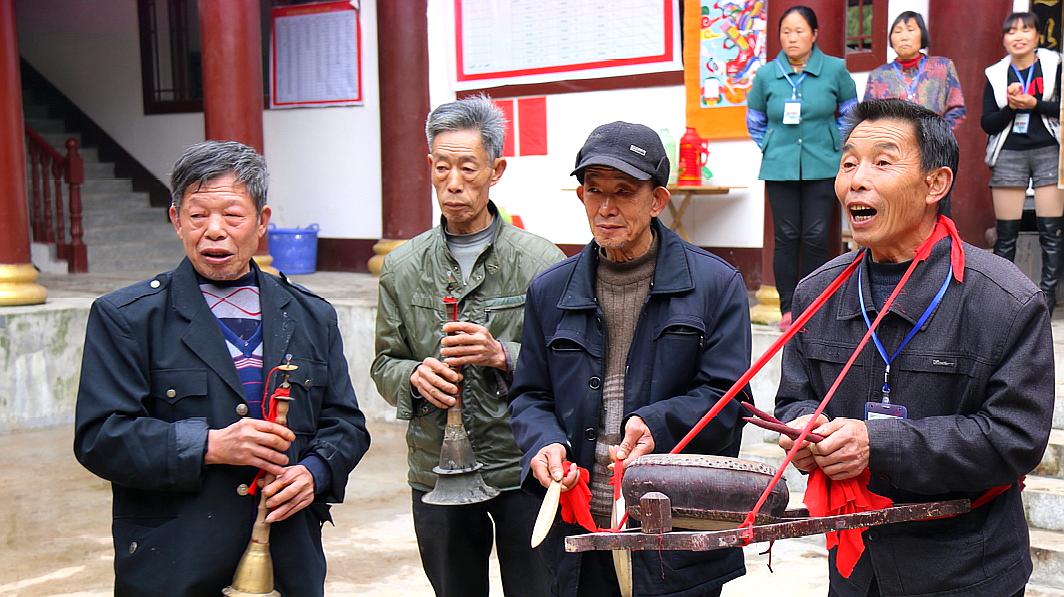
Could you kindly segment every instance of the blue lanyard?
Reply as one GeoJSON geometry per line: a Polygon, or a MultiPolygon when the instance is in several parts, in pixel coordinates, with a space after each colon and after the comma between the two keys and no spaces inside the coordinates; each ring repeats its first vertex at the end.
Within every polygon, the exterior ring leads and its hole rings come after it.
{"type": "Polygon", "coordinates": [[[1026,79],[1021,75],[1021,71],[1011,64],[1010,65],[1018,81],[1024,81],[1023,94],[1030,94],[1030,89],[1035,69],[1035,65],[1038,61],[1036,60],[1029,68],[1026,79]]]}
{"type": "Polygon", "coordinates": [[[899,78],[906,87],[907,95],[906,99],[912,101],[916,94],[916,91],[920,80],[924,72],[925,63],[927,59],[926,56],[922,56],[918,64],[917,73],[910,83],[906,84],[902,69],[898,62],[894,62],[893,65],[898,74],[899,78]]]}
{"type": "Polygon", "coordinates": [[[796,81],[791,79],[790,75],[785,70],[778,58],[777,57],[776,63],[781,75],[785,78],[792,88],[792,100],[798,99],[799,96],[798,91],[799,87],[806,75],[804,71],[798,76],[796,81]]]}
{"type": "MultiPolygon", "coordinates": [[[[891,364],[913,338],[921,329],[940,304],[948,287],[953,274],[952,262],[946,277],[940,288],[927,308],[893,354],[888,357],[887,352],[875,331],[872,332],[872,339],[881,357],[886,364],[882,389],[882,404],[890,404],[890,380],[891,364]]],[[[863,298],[862,281],[863,262],[858,268],[858,294],[861,313],[867,327],[871,328],[871,322],[868,316],[863,298]]]]}

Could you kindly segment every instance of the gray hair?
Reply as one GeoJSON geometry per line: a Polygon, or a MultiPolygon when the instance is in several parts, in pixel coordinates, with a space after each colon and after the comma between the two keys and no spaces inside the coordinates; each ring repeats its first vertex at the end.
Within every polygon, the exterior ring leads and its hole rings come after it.
{"type": "Polygon", "coordinates": [[[430,149],[436,136],[445,132],[467,130],[476,130],[480,132],[483,146],[488,156],[489,160],[493,162],[502,155],[505,138],[506,119],[502,111],[487,95],[480,94],[438,106],[428,117],[425,128],[428,145],[430,149]]]}
{"type": "Polygon", "coordinates": [[[174,208],[180,211],[182,197],[193,187],[197,188],[217,178],[230,173],[234,175],[236,183],[242,183],[253,201],[257,213],[261,213],[266,204],[268,184],[268,176],[264,158],[251,147],[235,141],[224,141],[208,140],[188,147],[177,161],[171,175],[171,197],[174,208]]]}
{"type": "MultiPolygon", "coordinates": [[[[957,141],[948,122],[938,114],[914,103],[898,99],[875,99],[861,102],[847,113],[844,123],[844,143],[848,140],[855,127],[862,122],[895,119],[910,123],[914,126],[915,137],[920,155],[921,169],[926,173],[941,167],[951,168],[956,182],[959,160],[959,150],[957,141]]],[[[948,213],[951,188],[939,203],[939,213],[948,213]]]]}

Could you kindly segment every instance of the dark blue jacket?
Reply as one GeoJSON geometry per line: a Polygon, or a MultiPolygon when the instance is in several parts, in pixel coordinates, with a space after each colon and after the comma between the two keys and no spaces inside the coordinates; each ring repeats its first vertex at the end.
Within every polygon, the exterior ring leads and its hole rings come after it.
{"type": "MultiPolygon", "coordinates": [[[[89,316],[76,411],[74,452],[80,463],[112,484],[116,595],[159,596],[216,595],[228,584],[248,541],[258,497],[238,495],[237,486],[251,482],[255,468],[203,464],[208,429],[223,428],[239,420],[238,407],[247,403],[219,326],[200,291],[194,270],[186,258],[175,270],[96,299],[89,316]]],[[[331,486],[318,489],[315,503],[271,528],[271,541],[276,585],[283,595],[322,595],[326,565],[321,545],[321,525],[329,518],[327,502],[342,501],[349,473],[368,448],[369,437],[351,385],[334,309],[325,301],[296,286],[259,272],[264,374],[290,354],[298,369],[293,376],[288,424],[297,436],[287,453],[293,464],[313,453],[329,467],[331,486]]],[[[270,391],[280,382],[275,374],[270,391]]]]}
{"type": "MultiPolygon", "coordinates": [[[[651,221],[660,243],[653,281],[632,339],[625,382],[624,419],[637,414],[651,429],[657,453],[669,452],[723,393],[741,376],[750,365],[751,337],[746,290],[740,274],[721,259],[685,242],[655,219],[651,221]]],[[[556,442],[567,446],[569,459],[588,470],[593,466],[595,438],[599,427],[606,341],[601,309],[595,298],[595,277],[599,249],[593,241],[579,254],[545,271],[533,281],[527,296],[521,352],[511,393],[512,426],[522,452],[522,481],[525,488],[542,496],[543,489],[529,471],[529,460],[543,447],[556,442]]],[[[632,552],[635,595],[697,596],[745,573],[740,549],[705,552],[632,552]]],[[[685,452],[736,456],[741,434],[738,405],[732,402],[688,447],[685,452]]],[[[561,523],[554,528],[541,550],[554,568],[557,595],[577,596],[581,555],[563,553],[563,536],[582,531],[561,523]]]]}

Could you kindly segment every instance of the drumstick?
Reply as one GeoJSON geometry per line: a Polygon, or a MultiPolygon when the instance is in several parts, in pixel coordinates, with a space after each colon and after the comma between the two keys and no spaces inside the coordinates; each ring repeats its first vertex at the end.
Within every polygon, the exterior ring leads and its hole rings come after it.
{"type": "Polygon", "coordinates": [[[759,409],[753,404],[747,401],[743,401],[739,403],[752,414],[761,419],[772,423],[785,424],[772,415],[759,409]]]}
{"type": "Polygon", "coordinates": [[[538,515],[534,524],[531,540],[531,547],[536,548],[546,537],[555,519],[559,504],[561,489],[561,482],[552,480],[548,487],[538,515]]]}
{"type": "MultiPolygon", "coordinates": [[[[800,430],[792,428],[784,424],[763,420],[753,417],[742,417],[742,420],[759,427],[785,435],[793,440],[797,440],[800,434],[800,430]]],[[[817,443],[823,440],[825,437],[815,433],[810,433],[806,436],[806,440],[812,443],[817,443]]]]}

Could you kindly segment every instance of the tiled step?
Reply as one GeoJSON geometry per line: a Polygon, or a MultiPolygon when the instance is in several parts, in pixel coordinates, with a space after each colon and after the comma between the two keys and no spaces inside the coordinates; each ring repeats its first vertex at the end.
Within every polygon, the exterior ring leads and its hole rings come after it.
{"type": "Polygon", "coordinates": [[[48,106],[42,104],[30,103],[24,103],[23,108],[23,112],[24,118],[47,118],[50,116],[48,106]]]}
{"type": "Polygon", "coordinates": [[[47,132],[41,133],[41,137],[50,143],[53,147],[62,152],[65,153],[66,142],[72,138],[80,145],[82,141],[80,133],[74,132],[61,132],[47,132]]]}
{"type": "Polygon", "coordinates": [[[1033,592],[1031,588],[1044,591],[1040,593],[1046,597],[1058,595],[1064,597],[1064,533],[1033,528],[1030,532],[1032,558],[1034,563],[1034,569],[1030,582],[1036,586],[1028,588],[1027,597],[1040,594],[1033,592]],[[1051,590],[1058,592],[1047,592],[1051,590]]]}
{"type": "Polygon", "coordinates": [[[114,164],[110,162],[89,162],[83,160],[84,174],[87,179],[93,179],[102,178],[107,179],[114,178],[114,164]]]}
{"type": "Polygon", "coordinates": [[[47,133],[62,133],[66,131],[65,123],[62,119],[48,118],[25,118],[26,124],[35,131],[42,134],[47,133]]]}
{"type": "MultiPolygon", "coordinates": [[[[131,209],[120,212],[121,222],[128,224],[138,223],[146,225],[152,225],[167,222],[166,215],[160,210],[146,209],[131,209]]],[[[83,227],[86,231],[92,228],[106,229],[115,223],[117,217],[114,209],[83,210],[82,221],[83,227]]]]}
{"type": "Polygon", "coordinates": [[[1029,475],[1025,481],[1025,488],[1022,494],[1028,522],[1033,527],[1054,531],[1064,531],[1064,479],[1029,475]]]}
{"type": "Polygon", "coordinates": [[[156,242],[134,241],[122,241],[105,244],[88,245],[88,257],[91,271],[98,271],[106,263],[130,263],[160,261],[176,264],[184,254],[180,242],[175,238],[161,238],[156,242]],[[93,270],[93,264],[100,266],[93,270]]]}
{"type": "Polygon", "coordinates": [[[1049,444],[1043,457],[1041,462],[1034,472],[1035,475],[1064,479],[1064,430],[1058,429],[1053,429],[1050,435],[1049,444]]]}
{"type": "Polygon", "coordinates": [[[161,220],[161,214],[152,214],[156,216],[149,221],[127,221],[124,216],[121,221],[105,226],[98,226],[86,227],[83,238],[85,243],[90,246],[103,246],[113,243],[117,238],[124,242],[137,242],[165,244],[164,241],[171,242],[175,245],[179,243],[173,228],[170,224],[161,220]]]}
{"type": "Polygon", "coordinates": [[[109,178],[99,178],[95,179],[87,180],[82,184],[81,189],[83,200],[87,194],[102,193],[117,193],[132,192],[132,181],[129,179],[109,178]]]}
{"type": "MultiPolygon", "coordinates": [[[[91,212],[108,211],[114,214],[116,209],[124,213],[131,210],[152,209],[161,209],[151,207],[147,194],[138,192],[127,192],[125,193],[97,193],[82,195],[82,205],[83,213],[87,214],[91,212]]],[[[160,220],[165,222],[165,217],[160,220]]]]}

